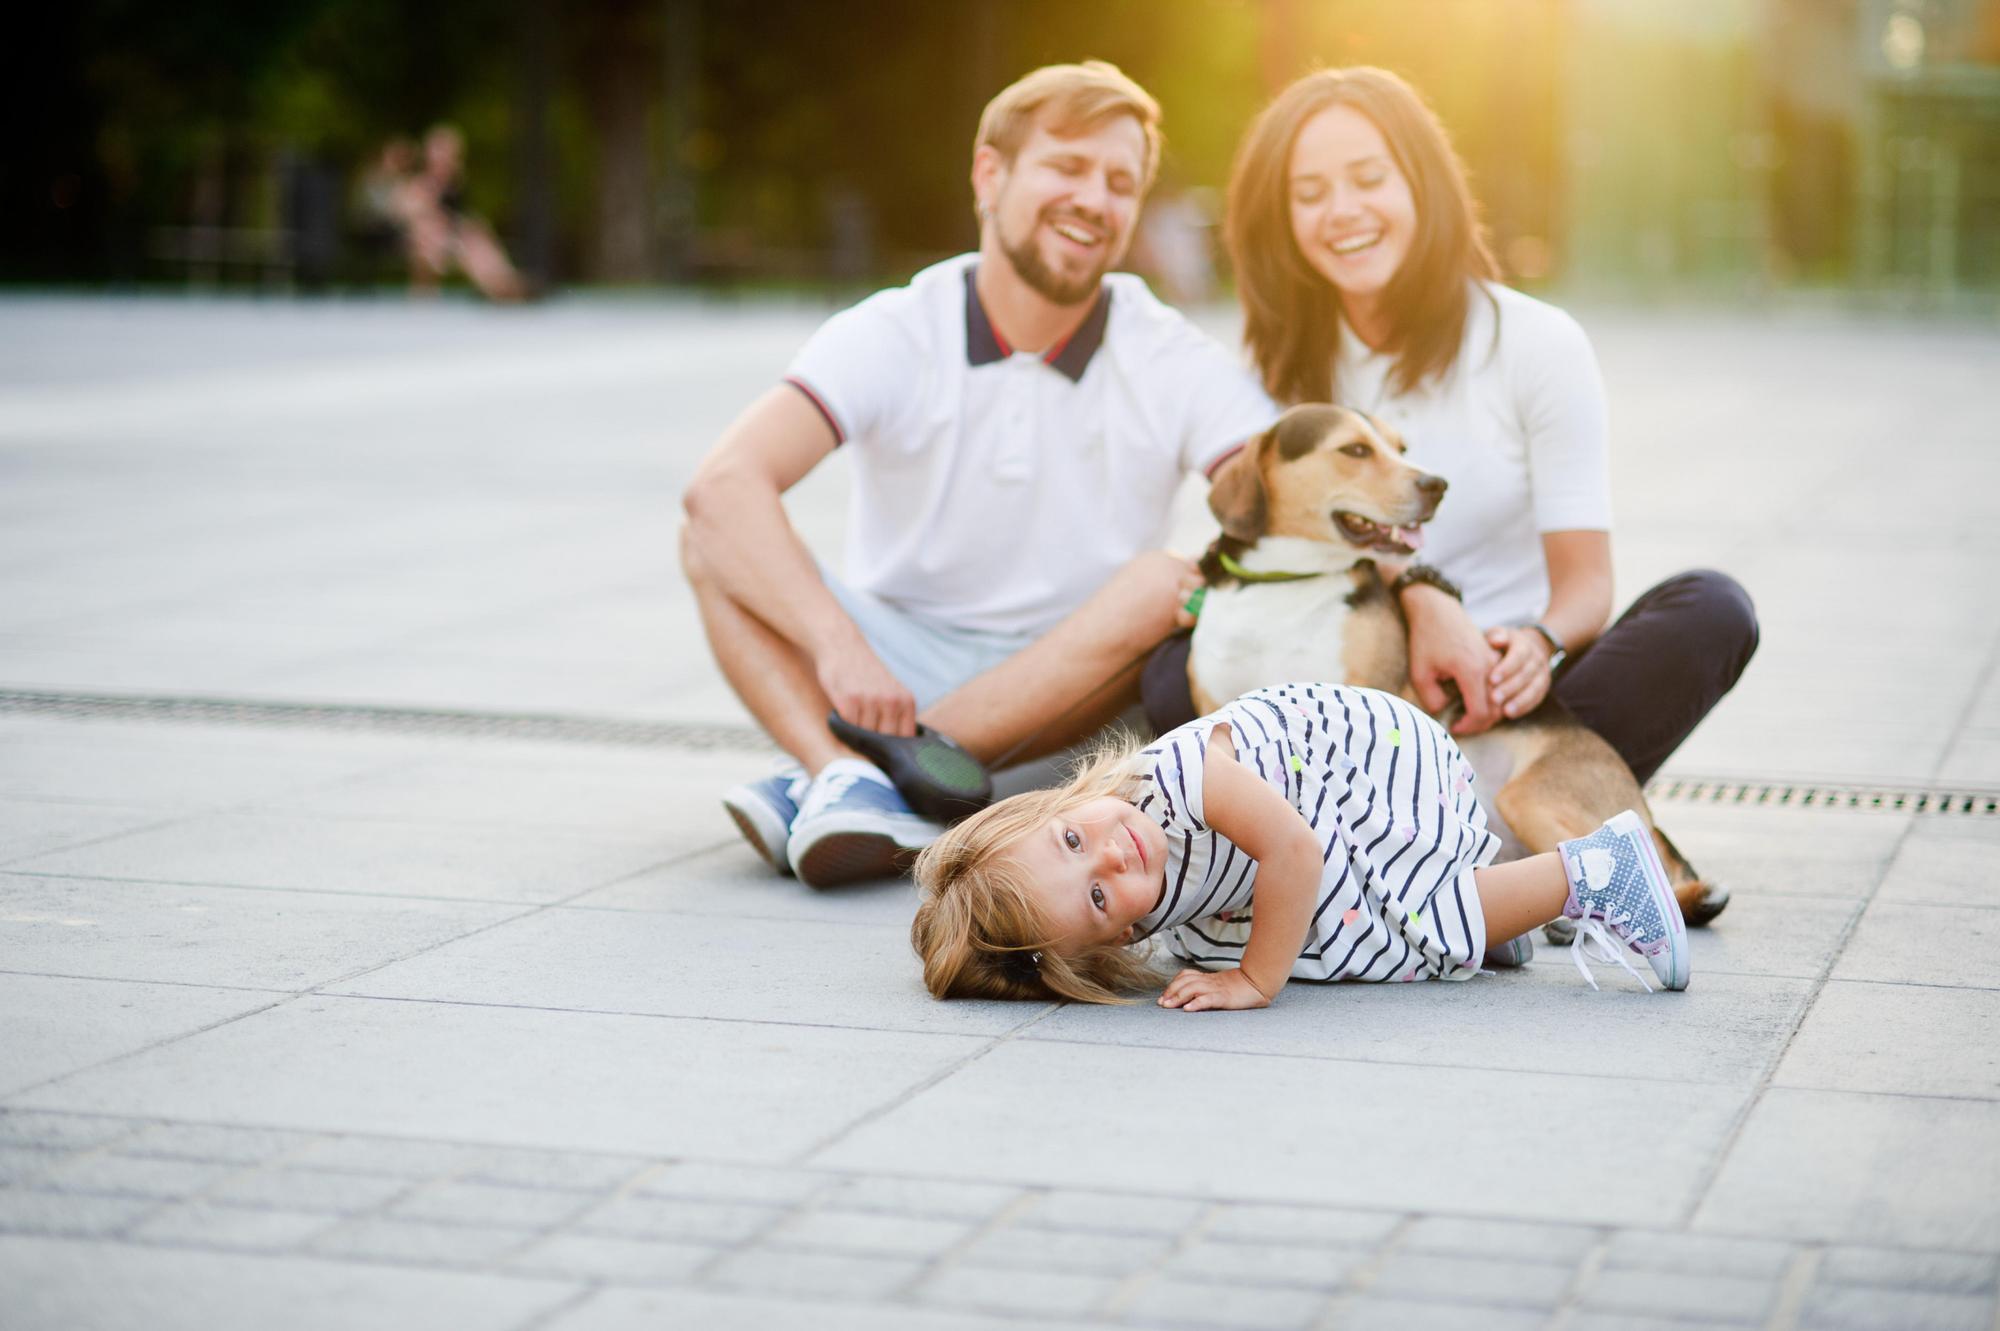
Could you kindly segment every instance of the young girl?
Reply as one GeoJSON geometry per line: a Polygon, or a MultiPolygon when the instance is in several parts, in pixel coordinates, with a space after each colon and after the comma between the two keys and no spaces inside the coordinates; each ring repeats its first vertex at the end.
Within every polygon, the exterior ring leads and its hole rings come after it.
{"type": "Polygon", "coordinates": [[[1472,770],[1444,730],[1416,708],[1385,692],[1329,685],[1295,684],[1258,690],[1169,733],[1136,754],[1127,749],[1098,755],[1064,788],[1023,794],[998,803],[949,830],[916,863],[922,898],[911,934],[933,995],[1113,1002],[1156,979],[1136,943],[1156,935],[1184,962],[1158,1002],[1187,1010],[1266,1007],[1287,981],[1469,979],[1494,949],[1561,915],[1579,922],[1575,958],[1616,961],[1644,983],[1623,954],[1637,951],[1667,989],[1685,989],[1690,969],[1683,920],[1643,822],[1630,811],[1552,853],[1492,866],[1498,845],[1471,790],[1472,770]]]}

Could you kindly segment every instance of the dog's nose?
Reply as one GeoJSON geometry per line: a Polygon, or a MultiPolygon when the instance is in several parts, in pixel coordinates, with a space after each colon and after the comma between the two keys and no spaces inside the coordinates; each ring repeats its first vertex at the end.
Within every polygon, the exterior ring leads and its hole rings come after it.
{"type": "Polygon", "coordinates": [[[1416,483],[1419,491],[1428,498],[1434,501],[1440,499],[1448,487],[1448,482],[1440,476],[1425,474],[1416,483]]]}

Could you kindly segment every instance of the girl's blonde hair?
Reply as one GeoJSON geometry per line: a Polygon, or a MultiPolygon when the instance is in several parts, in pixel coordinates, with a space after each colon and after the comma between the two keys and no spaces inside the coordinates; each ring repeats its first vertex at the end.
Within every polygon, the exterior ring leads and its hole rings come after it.
{"type": "Polygon", "coordinates": [[[925,985],[934,996],[1123,1003],[1126,993],[1156,984],[1159,978],[1144,953],[1116,943],[1098,944],[1066,957],[1054,948],[1054,929],[1032,894],[1028,876],[1009,851],[1048,820],[1103,796],[1131,797],[1141,780],[1133,764],[1140,744],[1122,734],[1101,743],[1085,754],[1064,787],[1023,793],[994,804],[951,828],[919,856],[914,869],[921,899],[911,930],[911,943],[923,963],[925,985]]]}

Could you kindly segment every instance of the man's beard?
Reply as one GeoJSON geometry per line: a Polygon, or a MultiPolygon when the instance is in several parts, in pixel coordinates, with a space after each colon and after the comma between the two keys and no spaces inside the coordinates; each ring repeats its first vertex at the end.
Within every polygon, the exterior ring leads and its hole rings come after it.
{"type": "Polygon", "coordinates": [[[1107,239],[1104,262],[1081,277],[1066,278],[1044,262],[1035,243],[1042,219],[1038,218],[1026,241],[1017,245],[1008,243],[1003,230],[1000,236],[1001,249],[1020,278],[1032,289],[1056,305],[1063,306],[1080,305],[1094,298],[1110,261],[1111,250],[1107,239]]]}

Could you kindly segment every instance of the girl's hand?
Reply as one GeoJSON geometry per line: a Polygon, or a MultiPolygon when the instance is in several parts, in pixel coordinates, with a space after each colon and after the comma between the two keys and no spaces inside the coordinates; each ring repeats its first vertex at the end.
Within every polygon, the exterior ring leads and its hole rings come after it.
{"type": "Polygon", "coordinates": [[[1497,627],[1486,632],[1487,642],[1502,655],[1488,678],[1493,702],[1508,719],[1523,717],[1538,706],[1548,693],[1552,679],[1552,651],[1546,639],[1533,629],[1518,627],[1497,627]]]}
{"type": "Polygon", "coordinates": [[[1182,969],[1168,985],[1158,1001],[1161,1006],[1192,1012],[1206,1010],[1243,1010],[1267,1007],[1272,1000],[1255,986],[1241,969],[1233,968],[1212,973],[1193,969],[1182,969]]]}

